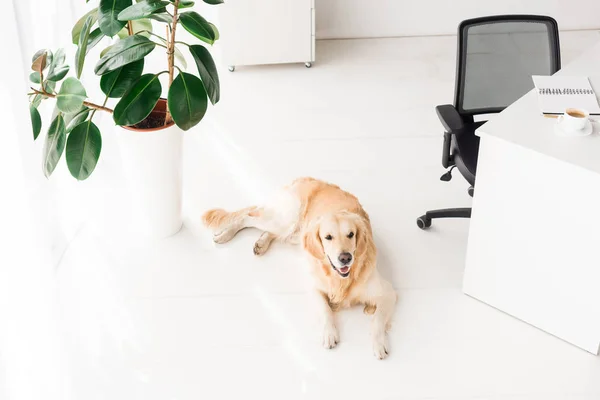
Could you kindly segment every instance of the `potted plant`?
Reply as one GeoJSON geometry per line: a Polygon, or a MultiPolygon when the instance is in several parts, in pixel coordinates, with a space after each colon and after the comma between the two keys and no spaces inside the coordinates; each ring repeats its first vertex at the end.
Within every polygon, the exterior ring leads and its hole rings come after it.
{"type": "MultiPolygon", "coordinates": [[[[186,43],[176,40],[177,30],[180,26],[202,42],[211,45],[220,37],[217,28],[197,13],[189,9],[195,5],[192,0],[141,0],[100,0],[98,6],[82,17],[72,29],[73,43],[77,45],[74,63],[75,76],[67,77],[70,68],[65,62],[65,52],[61,49],[55,52],[46,49],[38,51],[33,57],[30,79],[38,87],[31,87],[30,108],[34,140],[40,135],[42,124],[38,107],[43,99],[56,99],[56,111],[47,131],[43,153],[43,167],[46,177],[50,176],[64,153],[69,171],[74,178],[84,181],[92,174],[100,156],[102,145],[102,134],[93,120],[98,111],[110,113],[117,127],[116,134],[121,151],[124,169],[130,185],[132,199],[143,215],[147,230],[150,234],[163,237],[176,233],[182,225],[181,210],[181,150],[183,133],[199,123],[204,117],[209,100],[214,105],[219,101],[220,93],[219,80],[214,60],[204,45],[186,43]],[[105,97],[101,102],[88,100],[85,88],[80,80],[89,50],[98,44],[105,36],[119,39],[103,51],[93,68],[105,97]],[[144,72],[144,58],[158,48],[166,49],[166,61],[164,70],[144,72]],[[197,74],[185,72],[174,62],[176,58],[185,63],[180,48],[186,47],[196,64],[197,74]],[[153,32],[151,19],[164,24],[166,36],[153,32]],[[159,78],[163,74],[168,77],[167,97],[162,99],[163,88],[159,78]],[[113,109],[107,105],[111,99],[118,99],[113,109]]],[[[202,0],[209,4],[220,4],[223,0],[202,0]]]]}

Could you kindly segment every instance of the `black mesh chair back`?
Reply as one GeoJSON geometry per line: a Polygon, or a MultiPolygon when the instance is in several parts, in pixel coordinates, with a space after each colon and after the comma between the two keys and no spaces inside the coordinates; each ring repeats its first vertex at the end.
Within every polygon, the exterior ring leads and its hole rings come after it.
{"type": "MultiPolygon", "coordinates": [[[[454,105],[446,104],[437,106],[436,111],[445,129],[442,156],[442,165],[449,170],[439,179],[449,181],[452,177],[452,169],[456,167],[471,186],[468,190],[470,197],[474,194],[480,141],[475,131],[485,122],[482,118],[474,119],[475,115],[499,113],[535,87],[531,75],[552,75],[560,69],[560,54],[558,26],[555,20],[547,16],[524,15],[502,15],[465,20],[459,25],[458,36],[458,48],[454,105]]],[[[471,218],[471,208],[452,208],[428,211],[416,220],[419,228],[426,229],[431,226],[432,219],[445,218],[471,218]]]]}
{"type": "Polygon", "coordinates": [[[533,88],[532,75],[551,75],[560,69],[560,53],[557,22],[550,17],[525,15],[476,18],[464,21],[459,27],[459,41],[458,48],[455,105],[458,112],[464,117],[480,114],[498,113],[533,88]]]}

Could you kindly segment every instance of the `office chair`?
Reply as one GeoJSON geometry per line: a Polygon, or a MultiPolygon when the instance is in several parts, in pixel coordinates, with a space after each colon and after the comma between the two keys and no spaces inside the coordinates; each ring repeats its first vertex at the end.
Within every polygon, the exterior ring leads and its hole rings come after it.
{"type": "MultiPolygon", "coordinates": [[[[454,105],[441,105],[436,107],[437,114],[445,130],[443,144],[442,165],[449,170],[439,179],[449,182],[452,177],[452,170],[456,167],[470,185],[468,193],[472,198],[474,191],[479,144],[479,137],[475,135],[475,130],[487,121],[475,121],[475,115],[498,113],[533,88],[532,75],[552,75],[560,69],[560,59],[559,36],[557,22],[552,18],[544,16],[524,15],[502,15],[463,20],[458,29],[458,48],[454,105]]],[[[471,218],[471,208],[454,208],[429,211],[417,219],[418,228],[425,229],[431,226],[432,219],[441,218],[471,218]]]]}

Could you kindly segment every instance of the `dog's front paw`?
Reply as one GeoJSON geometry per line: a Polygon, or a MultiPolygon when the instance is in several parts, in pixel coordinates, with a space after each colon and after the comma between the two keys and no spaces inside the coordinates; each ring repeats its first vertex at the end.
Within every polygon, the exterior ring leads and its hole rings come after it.
{"type": "Polygon", "coordinates": [[[339,341],[339,334],[337,328],[332,324],[328,324],[325,328],[323,334],[323,345],[326,349],[330,349],[335,348],[339,341]]]}
{"type": "Polygon", "coordinates": [[[375,357],[381,360],[385,359],[388,355],[387,343],[385,334],[382,334],[375,336],[373,340],[373,349],[375,357]]]}

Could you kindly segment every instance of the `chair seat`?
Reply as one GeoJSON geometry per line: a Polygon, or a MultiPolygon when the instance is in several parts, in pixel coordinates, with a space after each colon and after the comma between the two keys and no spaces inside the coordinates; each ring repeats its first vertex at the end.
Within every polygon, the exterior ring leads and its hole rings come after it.
{"type": "Polygon", "coordinates": [[[472,186],[473,184],[474,186],[477,166],[478,153],[480,138],[475,135],[475,131],[487,121],[480,121],[467,124],[453,135],[453,149],[454,161],[459,171],[472,186]]]}

